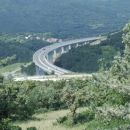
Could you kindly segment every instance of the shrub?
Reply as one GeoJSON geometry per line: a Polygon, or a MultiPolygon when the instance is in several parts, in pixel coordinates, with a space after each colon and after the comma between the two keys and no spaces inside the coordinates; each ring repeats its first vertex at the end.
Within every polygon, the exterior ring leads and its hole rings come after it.
{"type": "Polygon", "coordinates": [[[61,124],[62,123],[63,123],[67,120],[67,116],[63,116],[65,117],[59,117],[61,118],[57,119],[57,122],[61,124]]]}
{"type": "Polygon", "coordinates": [[[81,113],[79,113],[76,117],[75,121],[76,125],[78,123],[83,123],[93,120],[95,117],[95,113],[91,111],[87,110],[88,111],[85,111],[81,113]]]}
{"type": "Polygon", "coordinates": [[[66,126],[71,126],[75,124],[75,120],[76,119],[72,120],[72,117],[68,115],[68,116],[61,117],[58,119],[57,120],[58,123],[63,124],[66,126]]]}
{"type": "Polygon", "coordinates": [[[10,122],[10,119],[3,119],[5,120],[1,120],[0,123],[0,130],[22,130],[21,127],[17,126],[13,126],[10,122]]]}
{"type": "Polygon", "coordinates": [[[27,128],[27,130],[37,130],[37,128],[35,127],[31,127],[27,128]]]}
{"type": "Polygon", "coordinates": [[[128,125],[127,130],[130,130],[130,126],[129,127],[128,125]]]}
{"type": "Polygon", "coordinates": [[[58,123],[63,124],[67,126],[71,126],[75,124],[88,122],[89,121],[93,120],[95,117],[95,113],[91,111],[88,110],[81,113],[77,114],[76,115],[74,119],[74,120],[73,122],[70,116],[70,115],[62,117],[61,117],[58,119],[57,120],[58,123]]]}
{"type": "Polygon", "coordinates": [[[22,130],[22,128],[18,126],[13,126],[12,125],[11,130],[22,130]]]}

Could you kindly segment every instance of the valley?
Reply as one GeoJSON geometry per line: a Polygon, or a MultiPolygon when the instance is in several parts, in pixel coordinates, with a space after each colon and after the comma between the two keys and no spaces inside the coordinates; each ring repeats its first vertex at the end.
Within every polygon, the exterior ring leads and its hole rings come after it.
{"type": "Polygon", "coordinates": [[[130,22],[129,24],[130,14],[130,0],[64,0],[10,0],[0,0],[0,130],[130,130],[130,22]]]}

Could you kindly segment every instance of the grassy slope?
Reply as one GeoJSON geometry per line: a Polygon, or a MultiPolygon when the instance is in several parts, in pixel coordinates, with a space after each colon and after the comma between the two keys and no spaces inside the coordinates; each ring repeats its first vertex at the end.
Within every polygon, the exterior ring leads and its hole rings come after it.
{"type": "Polygon", "coordinates": [[[13,75],[18,74],[22,74],[21,71],[21,66],[27,67],[28,66],[32,63],[30,62],[26,63],[16,63],[3,67],[0,68],[0,73],[4,75],[12,74],[13,75]]]}
{"type": "MultiPolygon", "coordinates": [[[[36,120],[32,120],[24,122],[18,122],[14,124],[17,125],[21,126],[23,130],[26,130],[26,128],[34,126],[38,128],[38,130],[79,130],[83,129],[84,126],[80,126],[72,128],[67,128],[63,126],[59,125],[56,124],[56,120],[60,117],[62,117],[66,115],[68,115],[66,114],[70,112],[67,110],[62,110],[58,111],[55,111],[41,114],[37,114],[33,116],[37,119],[36,120]]],[[[85,108],[81,108],[77,111],[80,112],[85,110],[85,108]]]]}
{"type": "Polygon", "coordinates": [[[37,36],[46,35],[44,34],[35,34],[30,33],[28,34],[25,33],[21,34],[0,34],[0,60],[5,60],[6,62],[7,57],[11,57],[15,55],[16,55],[16,59],[15,59],[8,64],[8,62],[5,67],[1,66],[0,67],[0,73],[4,73],[13,72],[20,69],[21,65],[27,64],[32,61],[32,58],[35,51],[45,46],[49,45],[49,43],[45,41],[41,40],[35,40],[37,39],[30,40],[32,39],[27,40],[26,41],[25,36],[32,35],[32,37],[37,36]]]}
{"type": "MultiPolygon", "coordinates": [[[[105,125],[100,122],[101,121],[96,121],[94,120],[90,122],[83,124],[79,124],[75,126],[71,127],[66,127],[62,125],[57,124],[56,121],[59,117],[62,117],[66,115],[69,111],[67,110],[61,110],[57,111],[54,111],[46,113],[38,114],[34,115],[34,120],[31,120],[23,122],[17,122],[13,124],[18,125],[23,128],[22,129],[22,130],[26,130],[26,128],[30,127],[34,127],[34,126],[39,130],[94,130],[98,129],[103,130],[111,130],[116,127],[128,125],[129,123],[129,121],[124,121],[118,120],[110,122],[110,125],[105,125]]],[[[81,108],[77,111],[80,112],[81,112],[87,109],[85,108],[81,108]]]]}
{"type": "Polygon", "coordinates": [[[22,63],[14,63],[16,64],[9,65],[5,67],[0,68],[0,72],[3,73],[5,73],[15,71],[21,68],[19,67],[24,64],[22,63]]]}

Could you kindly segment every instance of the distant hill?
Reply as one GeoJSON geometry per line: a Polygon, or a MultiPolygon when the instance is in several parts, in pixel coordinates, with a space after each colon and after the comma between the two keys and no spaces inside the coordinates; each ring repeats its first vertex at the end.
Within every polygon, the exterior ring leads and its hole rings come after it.
{"type": "Polygon", "coordinates": [[[12,33],[25,32],[51,32],[55,34],[60,37],[79,37],[90,36],[119,29],[120,28],[130,19],[130,10],[129,6],[130,4],[130,0],[124,0],[126,1],[120,0],[0,0],[0,32],[12,33]]]}

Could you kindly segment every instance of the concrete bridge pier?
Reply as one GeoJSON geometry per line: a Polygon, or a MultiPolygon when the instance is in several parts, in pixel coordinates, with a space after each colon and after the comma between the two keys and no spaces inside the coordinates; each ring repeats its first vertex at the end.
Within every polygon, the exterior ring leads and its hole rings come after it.
{"type": "Polygon", "coordinates": [[[57,51],[55,50],[54,49],[53,54],[52,58],[53,56],[52,60],[53,58],[53,64],[55,62],[58,57],[57,51]]]}
{"type": "Polygon", "coordinates": [[[64,53],[67,53],[69,50],[69,46],[64,46],[64,53]]]}
{"type": "Polygon", "coordinates": [[[76,48],[80,47],[79,46],[78,42],[76,45],[76,48]]]}
{"type": "Polygon", "coordinates": [[[82,42],[84,43],[80,43],[79,46],[84,46],[88,44],[88,42],[82,42]]]}
{"type": "Polygon", "coordinates": [[[46,74],[45,73],[42,69],[37,66],[36,67],[36,74],[37,76],[42,75],[46,74]]]}
{"type": "Polygon", "coordinates": [[[89,42],[85,42],[84,45],[90,44],[89,43],[89,42]]]}
{"type": "Polygon", "coordinates": [[[71,45],[68,46],[69,50],[71,50],[71,45]]]}
{"type": "Polygon", "coordinates": [[[65,52],[64,47],[61,47],[61,54],[64,54],[65,52]]]}
{"type": "Polygon", "coordinates": [[[57,57],[56,58],[60,57],[64,52],[65,54],[64,49],[64,47],[61,47],[56,50],[57,54],[57,57]]]}
{"type": "Polygon", "coordinates": [[[53,52],[50,52],[48,55],[48,61],[51,63],[53,63],[53,52]]]}

